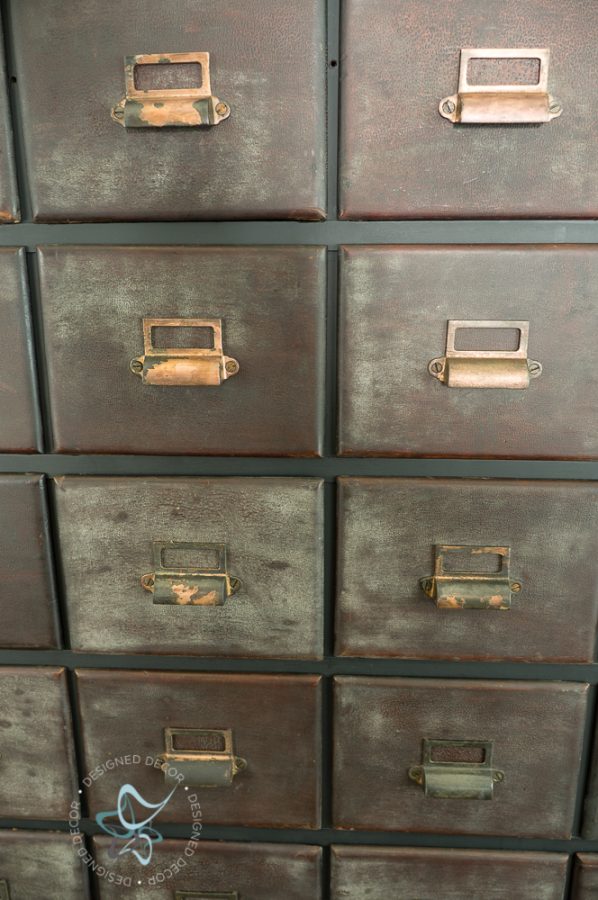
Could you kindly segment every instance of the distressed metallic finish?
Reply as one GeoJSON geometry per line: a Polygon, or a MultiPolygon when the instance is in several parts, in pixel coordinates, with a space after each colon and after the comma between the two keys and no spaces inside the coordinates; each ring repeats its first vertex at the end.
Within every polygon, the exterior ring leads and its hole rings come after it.
{"type": "Polygon", "coordinates": [[[14,830],[2,829],[0,835],[0,900],[65,900],[84,900],[89,896],[87,870],[77,856],[69,834],[37,830],[14,830]],[[1,886],[3,881],[7,882],[7,893],[2,895],[1,886]]]}
{"type": "Polygon", "coordinates": [[[494,795],[494,784],[504,780],[504,773],[492,767],[493,741],[453,741],[428,739],[424,738],[422,742],[422,759],[421,764],[410,766],[408,770],[409,778],[424,789],[425,796],[437,799],[472,800],[492,800],[494,795]],[[471,748],[482,751],[482,761],[453,761],[449,759],[435,760],[434,751],[438,748],[448,751],[458,751],[471,748]]]}
{"type": "MultiPolygon", "coordinates": [[[[598,558],[595,547],[598,530],[598,486],[595,482],[456,478],[343,478],[339,480],[339,518],[336,623],[336,654],[352,657],[386,657],[457,660],[505,660],[590,663],[594,660],[598,615],[598,558]],[[450,543],[512,547],[511,589],[516,592],[509,612],[486,615],[475,609],[439,609],[422,594],[418,579],[435,570],[436,546],[450,543]]],[[[475,571],[483,569],[481,555],[475,571]]]]}
{"type": "Polygon", "coordinates": [[[20,667],[3,666],[0,671],[0,816],[7,818],[68,819],[71,801],[76,795],[76,784],[72,730],[65,672],[64,668],[20,667]]]}
{"type": "Polygon", "coordinates": [[[322,453],[325,362],[326,251],[324,247],[166,247],[45,247],[39,251],[43,315],[55,451],[76,452],[317,457],[322,453]],[[174,320],[222,320],[225,324],[226,352],[240,364],[240,374],[221,386],[142,385],[129,371],[130,359],[139,352],[143,319],[151,320],[158,316],[174,320]]]}
{"type": "Polygon", "coordinates": [[[524,459],[598,459],[598,430],[596,424],[598,385],[594,335],[598,330],[598,248],[592,245],[436,246],[342,247],[340,277],[339,450],[345,456],[517,458],[524,459]],[[428,364],[446,345],[447,321],[529,322],[533,359],[541,361],[543,372],[527,390],[449,390],[428,373],[428,364]]]}
{"type": "Polygon", "coordinates": [[[424,848],[347,846],[332,846],[332,883],[331,900],[377,900],[388,897],[394,900],[438,900],[440,887],[442,900],[463,900],[467,897],[488,900],[504,900],[509,897],[519,900],[564,900],[568,858],[565,853],[523,852],[424,848]]]}
{"type": "MultiPolygon", "coordinates": [[[[321,758],[321,677],[314,675],[233,675],[81,669],[76,672],[81,715],[84,764],[87,771],[109,757],[133,754],[160,756],[164,748],[164,727],[213,730],[225,727],[234,731],[235,753],[248,762],[247,772],[234,779],[232,786],[197,789],[204,821],[217,825],[289,828],[318,828],[320,824],[321,758]]],[[[92,817],[100,810],[111,809],[122,783],[122,771],[116,769],[101,776],[86,791],[92,817]]],[[[165,796],[164,774],[158,768],[142,765],[136,775],[135,787],[148,802],[160,802],[165,796]]],[[[191,819],[185,791],[177,791],[160,814],[161,821],[187,823],[191,819]]]]}
{"type": "Polygon", "coordinates": [[[172,653],[230,657],[321,658],[323,645],[323,483],[317,479],[285,478],[150,478],[56,478],[55,497],[72,647],[78,650],[105,652],[172,653]],[[151,571],[157,538],[167,541],[227,544],[229,573],[242,582],[242,590],[234,599],[221,605],[192,608],[151,603],[139,582],[140,574],[151,571]]]}
{"type": "MultiPolygon", "coordinates": [[[[322,898],[321,847],[293,844],[212,842],[203,838],[195,843],[193,855],[187,858],[185,867],[171,880],[153,885],[151,889],[151,900],[173,900],[178,891],[184,899],[225,896],[237,893],[240,900],[317,900],[322,898]]],[[[137,886],[135,877],[138,867],[131,855],[114,860],[109,854],[111,838],[101,836],[92,838],[95,859],[120,875],[132,877],[132,886],[126,889],[126,897],[130,900],[148,900],[147,885],[137,886]]],[[[155,876],[183,854],[187,841],[167,839],[154,846],[152,860],[144,871],[148,878],[155,876]]],[[[99,879],[99,900],[123,900],[123,888],[99,879]]]]}
{"type": "Polygon", "coordinates": [[[182,729],[169,727],[164,730],[165,749],[161,756],[166,785],[176,786],[179,773],[184,776],[185,784],[191,787],[232,787],[234,777],[246,769],[248,761],[234,754],[234,738],[232,729],[216,729],[186,728],[182,729]],[[203,743],[207,749],[184,749],[181,745],[190,740],[194,743],[203,743]],[[220,749],[214,749],[215,740],[220,749]],[[175,738],[179,746],[175,748],[175,738]]]}
{"type": "Polygon", "coordinates": [[[223,381],[239,372],[239,362],[223,354],[223,325],[220,319],[152,318],[143,318],[144,355],[131,360],[130,370],[141,377],[143,384],[166,386],[211,386],[220,385],[223,381]],[[213,336],[213,345],[209,348],[158,348],[154,346],[153,329],[160,328],[196,328],[210,330],[213,336]]]}
{"type": "MultiPolygon", "coordinates": [[[[435,601],[437,607],[441,609],[472,609],[503,610],[510,609],[512,587],[509,573],[510,547],[469,547],[461,545],[440,545],[435,547],[434,575],[420,578],[420,586],[426,595],[435,601]],[[454,552],[468,552],[472,568],[476,558],[482,559],[486,556],[496,556],[500,558],[500,569],[498,573],[488,574],[484,572],[458,571],[454,568],[449,572],[445,571],[445,561],[450,560],[454,552]]],[[[517,592],[521,590],[521,582],[514,582],[513,589],[517,592]]]]}
{"type": "Polygon", "coordinates": [[[241,581],[234,576],[230,576],[227,570],[227,548],[225,544],[203,544],[199,542],[185,542],[177,541],[159,542],[153,541],[154,572],[143,575],[140,580],[142,588],[153,594],[153,603],[158,604],[188,606],[208,606],[221,605],[241,588],[241,581]],[[212,567],[203,566],[198,563],[184,567],[165,563],[165,553],[170,550],[183,548],[200,556],[202,552],[211,551],[217,553],[218,563],[212,567]]]}
{"type": "Polygon", "coordinates": [[[335,679],[333,807],[333,824],[339,828],[421,833],[468,834],[522,837],[569,838],[572,831],[589,685],[576,683],[463,680],[342,676],[335,679]],[[421,756],[422,740],[432,737],[436,740],[492,740],[494,757],[505,776],[491,802],[428,798],[409,779],[408,771],[421,756]]]}
{"type": "Polygon", "coordinates": [[[575,859],[571,892],[571,900],[594,900],[598,891],[598,854],[582,853],[576,855],[575,859]]]}

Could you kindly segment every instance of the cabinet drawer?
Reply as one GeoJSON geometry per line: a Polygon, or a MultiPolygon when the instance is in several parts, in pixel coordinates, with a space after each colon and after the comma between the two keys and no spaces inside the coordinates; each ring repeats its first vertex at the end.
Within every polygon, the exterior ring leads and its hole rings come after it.
{"type": "Polygon", "coordinates": [[[598,854],[576,854],[571,897],[571,900],[591,900],[595,897],[598,890],[598,854]]]}
{"type": "Polygon", "coordinates": [[[367,900],[379,897],[391,897],[395,900],[410,900],[414,897],[438,897],[438,886],[442,885],[442,900],[462,900],[466,897],[502,900],[510,896],[522,900],[564,900],[568,856],[563,853],[511,852],[380,847],[361,847],[337,846],[332,848],[332,900],[367,900]]]}
{"type": "Polygon", "coordinates": [[[52,576],[47,535],[47,515],[42,476],[35,475],[0,475],[0,554],[3,578],[0,584],[0,615],[2,622],[0,645],[9,648],[54,648],[58,646],[56,601],[52,576]]]}
{"type": "Polygon", "coordinates": [[[324,371],[324,329],[326,278],[326,250],[312,247],[258,248],[46,248],[40,252],[43,311],[55,450],[89,452],[224,455],[318,456],[321,448],[324,371]]]}
{"type": "Polygon", "coordinates": [[[0,667],[0,707],[2,714],[0,725],[0,816],[5,818],[68,819],[71,801],[76,798],[74,760],[70,715],[65,670],[60,668],[13,667],[0,667]]]}
{"type": "Polygon", "coordinates": [[[0,835],[0,896],[5,900],[33,900],[44,897],[48,900],[84,900],[89,896],[87,878],[68,834],[41,831],[1,830],[0,835]]]}
{"type": "MultiPolygon", "coordinates": [[[[130,854],[116,859],[110,854],[111,838],[96,836],[93,840],[95,860],[109,872],[129,878],[132,883],[127,889],[126,896],[132,900],[146,900],[149,891],[153,900],[179,900],[178,890],[182,893],[180,900],[240,900],[245,897],[255,900],[317,900],[321,897],[321,848],[302,845],[285,846],[280,844],[222,843],[199,840],[191,845],[186,856],[184,852],[189,843],[182,840],[166,840],[154,846],[151,863],[142,870],[130,854]],[[172,870],[182,858],[183,863],[178,872],[172,870]],[[173,875],[166,876],[167,871],[173,871],[173,875]],[[138,886],[139,879],[143,879],[143,885],[138,886]]],[[[98,879],[100,900],[121,900],[122,888],[104,878],[98,879]]]]}
{"type": "Polygon", "coordinates": [[[336,633],[336,653],[347,656],[404,658],[589,662],[594,661],[598,615],[596,534],[598,530],[598,483],[580,482],[397,478],[339,479],[339,564],[336,633]]]}
{"type": "MultiPolygon", "coordinates": [[[[0,391],[0,419],[2,427],[0,435],[0,452],[34,452],[41,449],[37,424],[37,402],[34,378],[33,348],[24,249],[2,248],[0,252],[0,277],[2,281],[2,292],[0,296],[0,320],[2,324],[0,331],[0,382],[3,387],[0,391]]],[[[0,170],[2,165],[1,140],[0,136],[0,170]]]]}
{"type": "Polygon", "coordinates": [[[534,458],[598,458],[597,404],[598,370],[593,366],[594,336],[598,327],[598,247],[525,247],[389,246],[343,248],[341,266],[340,412],[340,448],[342,455],[534,458]]]}
{"type": "Polygon", "coordinates": [[[570,0],[555,5],[541,0],[528,0],[523,7],[517,0],[489,4],[484,0],[452,0],[447,4],[435,4],[427,0],[344,0],[341,96],[340,205],[343,218],[427,218],[595,217],[598,213],[598,127],[594,110],[596,47],[587,36],[598,31],[598,7],[570,0]],[[443,116],[461,117],[461,125],[443,116]]]}
{"type": "Polygon", "coordinates": [[[554,838],[571,836],[587,698],[587,684],[341,677],[336,679],[335,698],[334,820],[337,827],[456,834],[505,835],[554,838]]]}
{"type": "MultiPolygon", "coordinates": [[[[85,767],[88,773],[115,757],[139,755],[142,763],[135,775],[135,786],[148,802],[161,802],[173,786],[161,769],[143,764],[146,758],[164,757],[174,780],[181,773],[185,785],[198,796],[204,824],[317,828],[320,821],[320,677],[314,676],[225,675],[78,670],[77,677],[81,710],[85,767]],[[205,759],[210,749],[219,751],[215,764],[205,759]],[[174,747],[170,747],[169,728],[183,735],[172,735],[174,747]]],[[[87,792],[91,813],[115,808],[119,788],[130,778],[117,768],[92,781],[87,792]]],[[[178,790],[161,813],[161,820],[185,822],[190,818],[185,792],[178,790]]]]}
{"type": "Polygon", "coordinates": [[[91,0],[75,11],[69,0],[52,0],[42,4],[17,4],[13,12],[15,52],[34,217],[38,221],[70,220],[251,219],[322,219],[325,200],[325,3],[317,0],[169,0],[167,17],[161,0],[91,0]]]}
{"type": "Polygon", "coordinates": [[[6,73],[2,22],[0,20],[0,36],[2,43],[0,50],[0,224],[20,222],[20,214],[15,172],[12,128],[11,124],[6,73]]]}
{"type": "Polygon", "coordinates": [[[317,479],[235,478],[65,478],[56,479],[55,492],[72,646],[76,650],[111,652],[170,653],[234,657],[321,658],[323,639],[323,483],[317,479]]]}

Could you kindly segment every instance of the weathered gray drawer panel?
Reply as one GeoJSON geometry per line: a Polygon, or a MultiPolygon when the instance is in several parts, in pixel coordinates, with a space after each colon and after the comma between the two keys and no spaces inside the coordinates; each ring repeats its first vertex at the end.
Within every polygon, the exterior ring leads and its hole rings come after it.
{"type": "MultiPolygon", "coordinates": [[[[49,0],[43,3],[13,3],[16,66],[33,210],[37,221],[73,220],[248,219],[320,219],[324,216],[326,107],[325,98],[325,0],[170,0],[166,16],[162,0],[89,0],[74,10],[69,0],[49,0]],[[231,107],[230,118],[212,127],[123,128],[111,116],[111,110],[125,94],[124,56],[197,52],[209,52],[211,92],[231,107]]],[[[168,86],[181,86],[174,77],[168,86]]]]}
{"type": "Polygon", "coordinates": [[[9,893],[5,896],[10,900],[83,900],[89,896],[87,874],[75,852],[70,835],[56,832],[13,830],[1,830],[0,835],[0,887],[5,882],[9,893]]]}
{"type": "MultiPolygon", "coordinates": [[[[595,43],[586,37],[598,31],[598,9],[595,4],[569,0],[554,4],[539,0],[491,2],[484,0],[455,0],[441,4],[423,0],[343,0],[340,168],[340,206],[342,218],[402,219],[407,218],[513,218],[596,217],[598,213],[598,137],[594,103],[594,74],[598,61],[595,43]],[[440,101],[458,93],[461,50],[466,48],[549,49],[550,55],[544,98],[536,97],[548,107],[547,90],[562,110],[562,115],[542,124],[454,124],[439,114],[440,101]]],[[[531,61],[477,60],[477,71],[468,69],[469,84],[506,85],[514,79],[519,90],[539,79],[540,72],[524,77],[531,61]]],[[[487,108],[486,99],[477,94],[482,109],[487,108]]],[[[489,95],[496,110],[496,93],[489,95]]]]}
{"type": "MultiPolygon", "coordinates": [[[[213,893],[227,899],[236,890],[239,899],[264,900],[317,900],[321,897],[321,847],[296,845],[212,842],[201,839],[192,844],[193,854],[184,855],[188,843],[182,840],[166,840],[154,846],[151,863],[141,871],[139,866],[130,856],[114,859],[109,853],[111,838],[95,837],[93,841],[95,859],[109,872],[131,880],[131,886],[126,882],[126,896],[132,900],[146,900],[149,891],[153,900],[173,900],[175,891],[190,892],[189,900],[205,891],[208,898],[213,893]],[[173,877],[158,881],[159,877],[182,858],[186,864],[173,877]],[[144,884],[136,885],[141,878],[144,884]]],[[[100,900],[121,900],[123,888],[102,878],[98,882],[100,900]]]]}
{"type": "Polygon", "coordinates": [[[67,819],[72,800],[76,798],[76,784],[70,714],[65,671],[61,668],[15,667],[2,666],[0,670],[0,705],[1,713],[0,734],[0,816],[7,818],[67,819]]]}
{"type": "MultiPolygon", "coordinates": [[[[323,641],[323,483],[316,479],[254,478],[90,478],[67,477],[55,479],[55,497],[72,648],[84,651],[197,654],[203,656],[321,658],[323,641]],[[154,544],[172,541],[225,545],[229,577],[240,579],[240,589],[219,605],[192,592],[192,575],[182,575],[172,594],[155,586],[153,594],[143,589],[140,578],[155,571],[154,544]]],[[[210,551],[200,547],[177,560],[183,567],[198,560],[214,564],[210,551]]],[[[212,576],[206,587],[213,591],[219,578],[212,576]]],[[[166,583],[167,575],[156,573],[166,583]]]]}
{"type": "Polygon", "coordinates": [[[41,648],[54,648],[58,646],[56,601],[50,563],[47,535],[47,516],[42,475],[0,475],[0,574],[0,615],[2,622],[0,633],[0,645],[4,647],[41,648]]]}
{"type": "MultiPolygon", "coordinates": [[[[207,786],[177,763],[191,792],[195,792],[201,805],[203,823],[265,827],[319,827],[320,820],[321,708],[319,676],[251,675],[223,675],[159,672],[77,670],[85,766],[87,773],[111,758],[139,754],[142,763],[135,773],[135,787],[148,802],[161,802],[173,786],[166,783],[164,772],[143,763],[148,756],[154,759],[165,752],[165,728],[232,732],[234,754],[247,762],[227,785],[207,786]]],[[[126,770],[114,768],[92,782],[86,793],[92,815],[113,808],[126,770]]],[[[191,822],[186,792],[177,791],[161,813],[162,821],[191,822]]],[[[180,739],[180,750],[203,740],[193,736],[180,739]]]]}
{"type": "Polygon", "coordinates": [[[36,389],[34,385],[33,362],[33,348],[24,250],[15,248],[0,248],[0,277],[2,281],[2,292],[0,296],[0,320],[2,324],[0,331],[0,418],[2,425],[0,433],[0,452],[34,452],[41,449],[36,425],[36,389]]]}
{"type": "MultiPolygon", "coordinates": [[[[341,655],[360,657],[380,656],[405,658],[589,662],[594,661],[598,615],[598,560],[596,535],[598,531],[598,485],[592,482],[522,481],[477,479],[347,478],[339,479],[339,563],[336,629],[336,652],[341,655]],[[463,545],[474,550],[509,548],[510,558],[505,590],[511,609],[441,608],[423,592],[419,580],[434,574],[436,552],[444,545],[463,545]]],[[[466,578],[473,572],[496,574],[498,555],[474,553],[470,561],[465,560],[466,578]]],[[[482,581],[477,589],[480,599],[496,589],[494,581],[488,590],[482,581]]]]}
{"type": "Polygon", "coordinates": [[[568,857],[563,853],[555,853],[430,849],[387,847],[336,846],[332,848],[332,900],[369,900],[374,898],[391,897],[395,900],[410,900],[414,897],[438,898],[438,889],[441,884],[443,900],[462,900],[466,897],[499,900],[512,897],[522,900],[563,900],[566,882],[568,857]]]}
{"type": "Polygon", "coordinates": [[[589,685],[576,683],[337,677],[335,691],[334,823],[337,827],[400,831],[561,838],[571,837],[589,685]],[[458,763],[462,761],[474,771],[462,774],[442,767],[442,762],[458,763]],[[426,746],[425,741],[452,742],[450,747],[426,746]],[[413,767],[426,770],[420,784],[413,767]],[[467,794],[474,775],[475,799],[467,794]],[[426,749],[430,750],[432,764],[426,764],[426,749]],[[472,764],[487,763],[479,769],[472,764]]]}
{"type": "Polygon", "coordinates": [[[591,900],[595,897],[598,890],[598,854],[584,854],[576,854],[575,861],[573,879],[571,896],[571,900],[591,900]]]}
{"type": "Polygon", "coordinates": [[[594,336],[598,328],[598,247],[594,246],[425,246],[344,247],[341,254],[339,449],[343,455],[576,459],[598,459],[598,370],[594,365],[594,336]],[[528,373],[523,346],[521,357],[459,357],[459,352],[516,352],[518,326],[528,327],[527,360],[541,363],[542,371],[523,386],[528,373]],[[449,322],[457,325],[455,347],[458,356],[446,364],[451,387],[437,379],[429,369],[449,352],[449,322]],[[472,375],[480,387],[467,386],[472,375]]]}
{"type": "MultiPolygon", "coordinates": [[[[187,247],[135,248],[68,247],[40,249],[42,302],[55,449],[59,451],[215,455],[318,456],[321,451],[323,413],[326,249],[310,247],[199,248],[187,247]],[[144,354],[144,319],[216,320],[223,324],[223,353],[239,362],[239,372],[218,384],[147,383],[130,369],[131,361],[144,354]]],[[[194,342],[185,323],[180,327],[159,327],[152,332],[162,348],[185,348],[184,339],[194,342]]]]}

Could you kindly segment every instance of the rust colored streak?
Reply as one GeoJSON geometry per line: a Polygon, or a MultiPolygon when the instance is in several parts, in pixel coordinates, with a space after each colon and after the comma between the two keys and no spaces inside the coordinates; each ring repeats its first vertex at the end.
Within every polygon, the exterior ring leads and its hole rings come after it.
{"type": "Polygon", "coordinates": [[[172,590],[175,597],[177,605],[215,605],[217,601],[217,596],[216,591],[211,591],[206,594],[198,595],[198,591],[197,587],[187,585],[183,583],[172,584],[172,590]]]}

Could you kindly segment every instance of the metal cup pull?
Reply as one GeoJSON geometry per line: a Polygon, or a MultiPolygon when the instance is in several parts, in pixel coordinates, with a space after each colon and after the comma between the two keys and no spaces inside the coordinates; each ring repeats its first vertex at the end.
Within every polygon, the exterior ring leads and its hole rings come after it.
{"type": "Polygon", "coordinates": [[[510,581],[510,547],[500,546],[436,545],[435,551],[434,574],[420,579],[420,587],[429,598],[433,599],[438,608],[457,610],[469,609],[506,610],[511,608],[512,593],[519,593],[523,587],[520,581],[510,581]],[[497,558],[499,565],[498,571],[488,572],[484,563],[490,557],[497,558]],[[467,566],[455,567],[452,563],[453,559],[462,560],[467,559],[467,566]],[[476,565],[481,571],[475,571],[476,565]]]}
{"type": "Polygon", "coordinates": [[[461,49],[458,93],[440,100],[439,111],[442,116],[457,124],[529,124],[546,123],[562,114],[562,106],[548,91],[548,73],[550,57],[550,49],[494,49],[461,49]],[[529,60],[538,62],[538,74],[533,76],[530,83],[478,84],[470,80],[469,71],[472,62],[478,60],[529,60]]]}
{"type": "Polygon", "coordinates": [[[197,891],[181,891],[177,890],[174,894],[174,900],[240,900],[239,894],[235,891],[229,892],[197,891]]]}
{"type": "Polygon", "coordinates": [[[144,384],[164,386],[216,386],[238,373],[240,367],[238,361],[223,354],[222,319],[143,318],[144,355],[133,359],[130,364],[131,372],[140,376],[144,384]],[[153,330],[160,327],[165,328],[200,328],[212,333],[212,346],[207,348],[190,347],[186,348],[158,348],[154,346],[153,330]]]}
{"type": "Polygon", "coordinates": [[[424,739],[422,749],[422,763],[408,768],[408,778],[424,788],[425,796],[438,799],[470,799],[489,800],[493,799],[494,784],[504,781],[504,773],[492,767],[493,741],[461,741],[424,739]]]}
{"type": "Polygon", "coordinates": [[[153,595],[153,604],[183,606],[220,606],[240,589],[241,583],[239,579],[229,574],[227,568],[227,548],[225,544],[205,544],[197,542],[170,541],[166,542],[154,541],[152,547],[154,571],[144,575],[140,579],[142,587],[153,595]],[[204,563],[184,564],[169,559],[170,555],[182,552],[186,555],[200,559],[208,554],[213,558],[213,564],[208,566],[204,563]]]}
{"type": "Polygon", "coordinates": [[[528,359],[529,321],[460,320],[448,320],[445,356],[431,360],[427,368],[431,375],[451,388],[485,388],[524,389],[529,386],[530,378],[541,376],[543,366],[537,361],[528,359]],[[457,332],[469,329],[513,330],[519,332],[519,342],[516,350],[456,350],[457,332]]]}
{"type": "Polygon", "coordinates": [[[165,751],[160,755],[166,783],[174,785],[178,784],[177,775],[183,775],[186,785],[197,787],[227,787],[232,785],[233,778],[247,767],[247,761],[234,755],[232,730],[185,728],[176,728],[166,727],[164,733],[165,751]]]}
{"type": "Polygon", "coordinates": [[[174,126],[215,126],[230,116],[230,107],[211,93],[210,56],[208,52],[145,54],[126,56],[124,61],[125,83],[125,95],[113,108],[111,114],[113,119],[126,128],[138,128],[174,126]],[[178,73],[181,78],[180,86],[162,86],[144,89],[138,85],[141,67],[155,68],[169,65],[172,73],[178,73]],[[191,73],[198,83],[192,86],[187,78],[191,73]]]}

